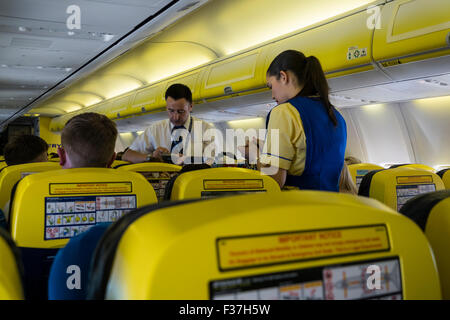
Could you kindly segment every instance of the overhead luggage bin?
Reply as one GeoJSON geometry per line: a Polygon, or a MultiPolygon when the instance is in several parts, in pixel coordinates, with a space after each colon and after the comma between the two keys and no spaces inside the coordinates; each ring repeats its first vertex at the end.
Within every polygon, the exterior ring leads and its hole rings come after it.
{"type": "Polygon", "coordinates": [[[163,88],[163,83],[158,83],[154,85],[147,86],[141,89],[138,89],[135,96],[131,106],[130,110],[125,113],[123,112],[120,114],[123,116],[127,116],[130,114],[136,113],[137,114],[146,112],[165,106],[165,103],[163,99],[164,95],[163,88]]]}
{"type": "Polygon", "coordinates": [[[0,300],[24,300],[23,283],[22,281],[23,277],[23,266],[20,257],[20,253],[14,242],[8,232],[2,228],[0,228],[0,257],[1,255],[0,264],[0,300]]]}
{"type": "Polygon", "coordinates": [[[262,174],[258,171],[248,169],[232,167],[221,167],[219,168],[212,168],[183,172],[171,179],[166,187],[165,200],[178,200],[202,198],[203,199],[220,196],[235,195],[239,194],[260,192],[265,193],[277,193],[281,192],[280,188],[277,182],[269,176],[262,174]]]}
{"type": "MultiPolygon", "coordinates": [[[[47,171],[52,170],[57,170],[61,169],[58,159],[58,162],[51,161],[47,162],[31,163],[18,165],[8,166],[2,169],[0,173],[0,209],[4,210],[6,205],[10,199],[12,190],[14,186],[18,181],[26,176],[34,173],[47,171]]],[[[8,217],[8,212],[4,212],[7,219],[8,217]]]]}
{"type": "Polygon", "coordinates": [[[446,169],[440,170],[440,171],[436,173],[440,176],[444,184],[446,189],[450,189],[450,168],[448,168],[446,169]]]}
{"type": "Polygon", "coordinates": [[[400,211],[401,207],[410,199],[418,195],[445,189],[444,185],[439,176],[434,173],[420,169],[399,167],[397,168],[371,171],[363,177],[358,193],[360,195],[376,199],[387,205],[396,211],[400,211]]]}
{"type": "Polygon", "coordinates": [[[309,299],[334,300],[359,299],[440,299],[441,295],[438,275],[432,252],[425,235],[415,223],[375,200],[343,194],[317,191],[291,191],[274,194],[256,194],[199,201],[194,200],[143,208],[125,217],[106,232],[99,244],[94,258],[88,295],[89,299],[175,299],[188,300],[221,299],[238,300],[309,299]]]}
{"type": "Polygon", "coordinates": [[[106,103],[101,105],[101,109],[99,111],[100,113],[104,114],[110,118],[114,118],[119,117],[123,114],[121,113],[126,113],[128,109],[129,110],[131,103],[135,96],[136,92],[131,92],[133,93],[128,93],[115,98],[110,101],[106,103]]]}
{"type": "MultiPolygon", "coordinates": [[[[162,112],[165,105],[163,97],[166,87],[175,82],[187,84],[192,90],[195,103],[210,103],[232,97],[268,92],[265,79],[268,66],[276,55],[287,49],[300,50],[308,56],[313,55],[319,59],[329,81],[331,92],[339,91],[391,83],[392,79],[385,75],[372,60],[372,41],[374,30],[368,27],[368,15],[367,6],[362,6],[274,38],[225,55],[214,51],[214,42],[221,40],[214,39],[212,44],[205,38],[192,47],[174,41],[163,44],[164,46],[176,44],[187,51],[205,63],[198,63],[191,69],[170,76],[170,71],[157,68],[157,72],[145,87],[136,89],[130,95],[134,95],[130,107],[123,109],[109,108],[109,100],[102,101],[93,106],[89,107],[90,111],[103,113],[114,119],[150,112],[162,112]]],[[[53,118],[50,126],[52,131],[60,131],[66,121],[76,114],[71,113],[53,118]]],[[[372,2],[379,9],[385,5],[385,1],[380,0],[372,2]]],[[[137,49],[126,56],[131,59],[140,52],[141,48],[137,49]]],[[[200,9],[198,14],[204,19],[209,13],[200,9]]],[[[146,78],[138,69],[134,74],[138,78],[146,78]]],[[[161,55],[165,51],[157,51],[161,55]]],[[[214,8],[209,7],[213,14],[214,8]]]]}
{"type": "Polygon", "coordinates": [[[348,165],[348,168],[353,179],[353,181],[356,185],[357,189],[359,189],[359,187],[364,176],[369,172],[373,170],[380,170],[385,169],[382,167],[374,164],[366,163],[360,163],[358,164],[348,165]]]}
{"type": "Polygon", "coordinates": [[[450,252],[448,246],[450,242],[450,190],[443,190],[419,196],[412,199],[405,204],[399,212],[410,218],[419,225],[427,237],[430,243],[434,253],[441,283],[443,299],[450,300],[450,252]]]}
{"type": "Polygon", "coordinates": [[[13,239],[21,251],[26,273],[25,284],[28,298],[35,299],[46,299],[48,275],[51,264],[59,248],[64,247],[69,239],[85,231],[95,224],[102,222],[112,222],[138,207],[158,202],[152,186],[140,174],[104,168],[80,168],[78,169],[64,169],[30,175],[22,179],[16,186],[11,199],[10,214],[10,230],[13,239]]]}
{"type": "Polygon", "coordinates": [[[228,95],[236,96],[240,93],[245,93],[256,92],[259,90],[266,89],[265,72],[268,70],[263,70],[264,66],[264,61],[263,48],[259,48],[245,53],[224,59],[207,66],[201,85],[200,97],[208,101],[213,101],[218,98],[228,95]]]}
{"type": "MultiPolygon", "coordinates": [[[[266,56],[266,60],[264,70],[266,71],[273,59],[280,53],[285,50],[292,49],[302,51],[306,56],[313,55],[317,57],[321,63],[328,80],[330,88],[330,92],[335,92],[345,90],[382,84],[391,82],[391,80],[374,65],[372,59],[372,45],[373,29],[368,28],[368,19],[367,6],[359,11],[340,17],[334,21],[318,26],[313,26],[294,35],[273,43],[270,47],[270,51],[266,56]]],[[[379,5],[375,8],[380,8],[383,6],[379,5]]]]}
{"type": "Polygon", "coordinates": [[[380,12],[381,24],[379,29],[375,29],[373,41],[373,58],[392,79],[396,81],[434,76],[450,72],[450,23],[448,13],[450,9],[450,2],[446,0],[400,0],[386,3],[380,12]]]}
{"type": "Polygon", "coordinates": [[[155,191],[158,201],[162,201],[164,198],[165,190],[168,183],[171,178],[178,174],[182,167],[172,164],[156,162],[143,162],[145,163],[130,164],[117,167],[118,170],[122,170],[131,171],[139,173],[145,177],[152,186],[155,191]]]}

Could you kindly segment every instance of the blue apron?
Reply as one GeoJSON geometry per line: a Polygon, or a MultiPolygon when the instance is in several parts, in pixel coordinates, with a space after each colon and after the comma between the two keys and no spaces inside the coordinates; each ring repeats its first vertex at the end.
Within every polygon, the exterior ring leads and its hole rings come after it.
{"type": "MultiPolygon", "coordinates": [[[[301,189],[332,191],[338,192],[340,175],[343,165],[347,139],[346,124],[341,114],[336,110],[334,111],[338,123],[336,127],[332,123],[325,108],[319,98],[310,98],[298,96],[287,102],[296,108],[299,113],[301,118],[306,139],[306,158],[304,171],[301,176],[287,175],[285,186],[297,187],[301,189]]],[[[270,112],[266,120],[266,127],[268,127],[270,112]]]]}

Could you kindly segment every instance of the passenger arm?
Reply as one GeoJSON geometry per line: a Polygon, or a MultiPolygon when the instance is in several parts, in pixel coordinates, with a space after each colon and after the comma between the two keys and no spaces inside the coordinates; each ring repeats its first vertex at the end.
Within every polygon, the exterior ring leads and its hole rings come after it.
{"type": "MultiPolygon", "coordinates": [[[[128,161],[134,163],[138,163],[145,162],[148,155],[131,149],[129,149],[123,154],[122,158],[124,161],[128,161]]],[[[162,154],[166,154],[171,152],[169,150],[163,147],[158,147],[154,152],[153,150],[152,156],[153,158],[162,162],[163,162],[162,155],[162,154]]]]}
{"type": "Polygon", "coordinates": [[[131,149],[128,149],[122,156],[122,160],[131,162],[132,163],[138,163],[143,162],[146,160],[147,154],[145,154],[135,151],[131,149]]]}

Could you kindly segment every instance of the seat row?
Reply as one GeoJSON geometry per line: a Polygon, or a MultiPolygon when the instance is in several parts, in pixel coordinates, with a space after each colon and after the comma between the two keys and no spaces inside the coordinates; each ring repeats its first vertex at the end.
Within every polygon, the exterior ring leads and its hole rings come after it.
{"type": "MultiPolygon", "coordinates": [[[[89,290],[89,297],[99,299],[229,299],[233,298],[324,299],[386,298],[395,299],[439,299],[442,293],[450,299],[448,273],[450,263],[446,251],[436,249],[448,240],[448,227],[440,230],[435,240],[431,240],[427,223],[421,225],[412,214],[409,218],[396,212],[397,207],[390,208],[372,199],[328,192],[296,191],[281,192],[273,180],[254,171],[238,168],[216,168],[182,173],[172,177],[162,174],[164,167],[153,171],[142,164],[110,169],[76,169],[54,170],[25,176],[12,190],[9,225],[13,241],[6,241],[9,247],[19,246],[25,271],[24,282],[26,298],[44,298],[49,268],[56,251],[67,243],[69,239],[99,222],[116,221],[103,237],[94,262],[93,278],[89,290]],[[163,194],[166,199],[191,199],[187,202],[157,203],[155,189],[148,182],[170,185],[163,194]],[[361,270],[372,270],[371,266],[379,267],[383,290],[369,284],[370,271],[361,279],[361,270]],[[195,199],[234,194],[239,196],[199,201],[195,199]],[[176,288],[175,283],[183,283],[183,288],[176,288]],[[435,265],[433,255],[445,257],[436,259],[435,265]],[[354,280],[357,272],[359,281],[354,280]]],[[[441,227],[448,224],[448,203],[434,207],[449,197],[447,193],[431,206],[426,219],[441,227]]],[[[19,297],[8,293],[14,286],[6,285],[4,298],[19,297]]],[[[16,177],[36,171],[25,166],[16,177]]],[[[5,173],[21,166],[12,166],[0,174],[0,182],[5,173]]],[[[405,182],[420,184],[426,180],[417,181],[408,178],[405,182]]],[[[403,174],[413,169],[395,168],[403,174]]],[[[373,186],[378,186],[377,177],[372,176],[373,186]]],[[[432,182],[442,190],[432,174],[432,182]]],[[[179,168],[171,167],[173,174],[179,168]]]]}
{"type": "Polygon", "coordinates": [[[12,166],[4,168],[0,174],[0,182],[2,193],[1,203],[7,208],[8,228],[15,243],[20,249],[25,271],[25,284],[28,298],[35,299],[46,297],[48,276],[54,257],[60,248],[64,247],[71,238],[102,222],[113,222],[137,208],[158,202],[155,190],[166,190],[165,185],[169,182],[173,185],[167,195],[167,199],[197,198],[209,198],[214,196],[256,192],[280,192],[280,188],[274,180],[255,171],[239,168],[219,168],[209,169],[207,180],[194,172],[179,184],[175,177],[171,180],[170,173],[175,173],[180,167],[154,163],[141,164],[115,169],[90,168],[68,169],[60,169],[56,163],[47,162],[12,166]],[[9,192],[10,198],[5,197],[9,192]]]}
{"type": "MultiPolygon", "coordinates": [[[[353,181],[356,185],[358,190],[362,180],[365,175],[371,171],[378,170],[384,170],[386,169],[376,164],[364,163],[360,163],[358,164],[353,164],[348,166],[351,175],[353,179],[353,181]]],[[[419,169],[435,173],[441,178],[444,184],[446,189],[450,189],[450,168],[441,169],[441,170],[437,172],[433,168],[426,165],[420,164],[402,164],[398,165],[393,165],[388,169],[402,168],[406,168],[419,169]]]]}
{"type": "MultiPolygon", "coordinates": [[[[326,299],[441,299],[444,286],[439,264],[435,263],[435,254],[421,229],[410,219],[373,199],[343,194],[314,191],[289,191],[272,194],[250,194],[199,201],[194,199],[178,202],[145,206],[123,217],[107,229],[98,245],[92,266],[88,294],[90,299],[326,299]]],[[[20,276],[15,276],[16,284],[11,284],[14,278],[0,277],[2,298],[21,298],[20,276]]],[[[14,254],[9,254],[13,268],[5,270],[15,270],[14,254]]],[[[6,241],[12,252],[16,250],[12,241],[6,241]]]]}

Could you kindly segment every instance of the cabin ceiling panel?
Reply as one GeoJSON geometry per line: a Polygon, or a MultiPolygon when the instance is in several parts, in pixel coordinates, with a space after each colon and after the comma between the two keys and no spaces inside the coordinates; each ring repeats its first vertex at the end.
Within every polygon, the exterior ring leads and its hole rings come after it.
{"type": "Polygon", "coordinates": [[[42,85],[42,87],[49,86],[49,83],[53,83],[63,76],[67,75],[67,71],[59,69],[52,69],[46,68],[38,69],[29,67],[25,67],[5,68],[0,67],[0,83],[5,83],[9,86],[21,87],[23,85],[42,85]]]}
{"type": "MultiPolygon", "coordinates": [[[[22,100],[18,98],[31,93],[26,86],[37,85],[46,91],[71,75],[65,86],[75,77],[72,73],[142,22],[148,17],[153,15],[172,1],[170,0],[101,0],[96,1],[80,0],[75,2],[71,0],[13,0],[15,1],[0,1],[0,88],[11,88],[24,89],[23,93],[13,92],[16,96],[10,96],[13,106],[8,99],[8,107],[12,106],[11,118],[17,115],[19,110],[25,111],[24,107],[30,104],[29,98],[22,100]],[[67,22],[74,11],[66,10],[72,5],[77,5],[80,9],[80,29],[68,29],[67,22]]],[[[35,91],[31,97],[31,101],[40,96],[43,91],[35,91]]],[[[59,115],[60,111],[56,108],[54,115],[59,115]]],[[[0,107],[4,106],[5,101],[1,100],[0,107]]],[[[59,89],[55,88],[53,94],[59,89]]]]}
{"type": "Polygon", "coordinates": [[[42,0],[38,1],[32,0],[15,0],[13,1],[2,1],[0,8],[2,15],[9,17],[19,17],[22,19],[28,19],[33,21],[66,23],[68,15],[65,10],[71,5],[75,4],[79,6],[81,11],[83,25],[89,26],[125,28],[133,27],[137,22],[146,18],[150,13],[158,10],[169,2],[168,0],[146,1],[125,1],[121,0],[115,1],[99,1],[77,0],[76,3],[72,0],[42,0]]]}
{"type": "Polygon", "coordinates": [[[70,67],[77,63],[82,63],[86,61],[90,58],[89,54],[80,52],[72,51],[46,50],[38,50],[27,48],[16,48],[0,46],[0,49],[2,53],[2,63],[10,67],[15,66],[27,66],[36,68],[38,66],[45,66],[49,64],[49,66],[65,68],[70,67]],[[51,64],[48,62],[51,61],[51,64]]]}

